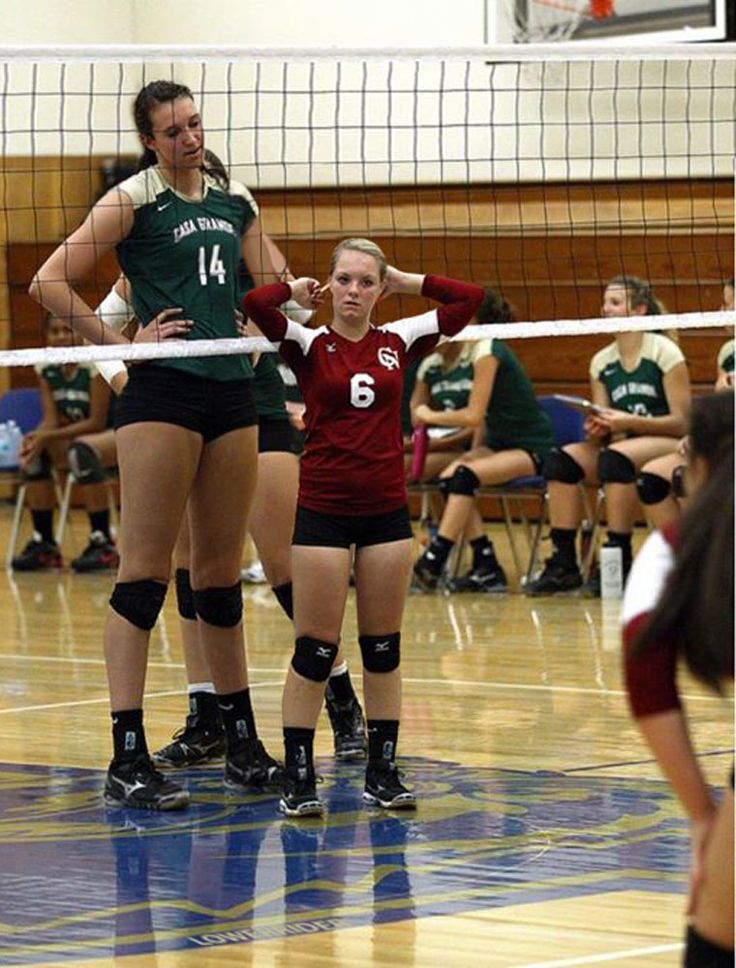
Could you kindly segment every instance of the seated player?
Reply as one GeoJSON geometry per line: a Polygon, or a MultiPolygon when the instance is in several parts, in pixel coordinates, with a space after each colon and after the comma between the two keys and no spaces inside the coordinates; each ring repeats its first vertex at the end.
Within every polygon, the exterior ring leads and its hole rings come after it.
{"type": "MultiPolygon", "coordinates": [[[[623,573],[627,575],[632,563],[632,529],[639,505],[635,482],[639,471],[648,461],[674,453],[685,428],[690,399],[690,381],[684,357],[677,344],[663,333],[619,331],[614,341],[593,356],[590,366],[591,396],[602,412],[585,418],[587,440],[550,451],[543,470],[548,481],[551,533],[553,552],[539,577],[525,586],[527,594],[538,595],[569,591],[582,586],[582,576],[576,560],[576,537],[583,513],[580,483],[605,487],[608,532],[606,546],[621,548],[623,573]]],[[[661,314],[661,308],[648,283],[636,277],[623,276],[612,279],[603,295],[602,316],[613,317],[661,314]]],[[[598,583],[591,583],[590,592],[598,595],[598,583]]]]}
{"type": "MultiPolygon", "coordinates": [[[[482,429],[485,442],[447,465],[440,476],[447,499],[437,534],[414,566],[414,577],[421,587],[430,590],[437,587],[454,544],[464,533],[469,540],[474,555],[469,573],[451,584],[452,590],[483,591],[506,591],[506,576],[484,531],[475,496],[479,486],[501,484],[517,477],[539,474],[543,460],[554,443],[550,421],[537,402],[531,383],[515,354],[500,340],[492,339],[466,344],[460,359],[471,366],[472,381],[465,375],[470,388],[463,405],[451,409],[422,404],[414,410],[414,420],[431,426],[482,429]]],[[[479,323],[510,322],[513,318],[507,303],[493,290],[487,289],[476,317],[479,323]]],[[[441,358],[435,353],[421,365],[430,379],[442,385],[441,358]]]]}
{"type": "MultiPolygon", "coordinates": [[[[90,524],[88,547],[72,561],[73,570],[81,572],[113,568],[118,565],[118,555],[110,530],[110,515],[104,469],[116,464],[114,432],[108,425],[110,410],[110,392],[105,382],[97,376],[94,367],[78,364],[59,365],[50,363],[38,370],[43,416],[39,427],[24,436],[21,448],[21,468],[28,484],[27,498],[33,524],[33,536],[21,553],[12,559],[13,570],[28,571],[60,567],[62,563],[61,551],[54,537],[54,512],[55,496],[52,478],[52,466],[64,471],[71,469],[80,484],[90,524]]],[[[46,322],[48,346],[71,345],[72,331],[59,319],[48,315],[46,322]]]]}

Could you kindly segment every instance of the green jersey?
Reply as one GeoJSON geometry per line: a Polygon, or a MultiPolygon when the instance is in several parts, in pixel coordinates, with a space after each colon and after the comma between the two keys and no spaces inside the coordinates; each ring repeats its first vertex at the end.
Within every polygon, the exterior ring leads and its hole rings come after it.
{"type": "Polygon", "coordinates": [[[486,437],[488,446],[493,450],[522,448],[543,458],[555,444],[550,419],[538,404],[530,379],[516,356],[501,340],[491,339],[491,353],[499,362],[486,416],[486,437]]]}
{"type": "Polygon", "coordinates": [[[289,422],[289,418],[286,408],[286,393],[284,384],[276,364],[273,358],[275,354],[261,353],[255,368],[255,375],[252,385],[254,401],[259,420],[263,418],[272,421],[282,421],[289,422]]]}
{"type": "Polygon", "coordinates": [[[734,365],[735,343],[734,339],[730,339],[720,347],[717,363],[719,369],[730,375],[734,374],[734,365]]]}
{"type": "Polygon", "coordinates": [[[434,353],[426,358],[419,369],[418,377],[426,382],[430,392],[430,407],[439,410],[456,410],[467,406],[473,385],[475,364],[484,356],[493,356],[499,361],[486,414],[486,442],[493,451],[521,448],[536,453],[542,458],[553,445],[553,435],[549,419],[539,406],[530,381],[514,353],[500,340],[492,339],[465,344],[457,360],[447,369],[440,353],[434,353]]]}
{"type": "Polygon", "coordinates": [[[51,364],[39,368],[38,374],[48,385],[58,415],[63,425],[74,423],[89,418],[91,410],[91,388],[95,369],[90,365],[80,364],[70,369],[63,365],[51,364]]]}
{"type": "Polygon", "coordinates": [[[683,353],[674,341],[660,333],[644,333],[639,357],[632,370],[624,369],[617,343],[613,342],[595,354],[590,363],[590,376],[605,387],[612,408],[643,416],[655,417],[667,415],[670,411],[664,386],[664,378],[671,369],[684,361],[683,353]]]}
{"type": "MultiPolygon", "coordinates": [[[[246,187],[234,181],[226,192],[210,175],[203,174],[203,198],[195,202],[175,191],[164,178],[158,167],[150,167],[122,182],[119,187],[134,203],[134,222],[130,233],[117,247],[119,263],[131,285],[134,312],[144,325],[166,308],[181,307],[183,318],[193,319],[194,327],[185,338],[195,340],[238,337],[235,314],[238,303],[238,271],[241,255],[241,237],[258,215],[258,207],[246,187]]],[[[252,376],[252,369],[245,355],[158,360],[157,364],[181,369],[198,376],[224,381],[252,376]]]]}

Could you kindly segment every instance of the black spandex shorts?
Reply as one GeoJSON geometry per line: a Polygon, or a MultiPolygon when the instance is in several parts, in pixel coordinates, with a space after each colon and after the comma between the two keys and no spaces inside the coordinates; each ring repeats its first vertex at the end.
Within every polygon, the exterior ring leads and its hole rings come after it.
{"type": "Polygon", "coordinates": [[[205,442],[211,441],[233,430],[256,425],[257,419],[250,378],[227,381],[219,381],[194,375],[173,367],[139,364],[130,368],[128,382],[117,403],[115,418],[115,429],[139,422],[163,422],[177,425],[202,435],[205,442]]]}
{"type": "Polygon", "coordinates": [[[396,510],[382,514],[363,516],[354,516],[324,513],[297,506],[296,518],[292,544],[323,547],[348,548],[354,544],[357,548],[403,540],[412,537],[412,532],[408,508],[405,504],[396,510]]]}
{"type": "Polygon", "coordinates": [[[297,453],[294,428],[288,420],[275,420],[265,417],[259,417],[258,430],[258,450],[259,454],[275,452],[297,453]]]}

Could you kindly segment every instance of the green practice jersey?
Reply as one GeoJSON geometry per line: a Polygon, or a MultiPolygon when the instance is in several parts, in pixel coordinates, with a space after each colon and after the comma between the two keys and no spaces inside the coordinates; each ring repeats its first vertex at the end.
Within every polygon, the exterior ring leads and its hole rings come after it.
{"type": "MultiPolygon", "coordinates": [[[[134,222],[130,233],[117,247],[119,263],[131,285],[134,311],[144,326],[165,308],[182,307],[182,317],[192,319],[195,325],[186,338],[192,340],[237,337],[235,313],[238,303],[238,268],[241,256],[241,237],[258,215],[258,207],[246,187],[234,181],[227,192],[211,177],[204,173],[203,199],[195,202],[176,192],[164,178],[158,166],[140,172],[120,184],[119,189],[131,198],[134,208],[134,222]]],[[[252,376],[252,369],[245,355],[161,360],[157,364],[178,368],[199,376],[223,381],[252,376]]]]}
{"type": "Polygon", "coordinates": [[[605,387],[612,408],[643,416],[664,416],[670,412],[664,386],[664,376],[675,366],[684,361],[683,353],[674,341],[660,333],[644,333],[639,359],[633,369],[627,371],[623,366],[617,343],[613,342],[594,355],[590,365],[590,377],[597,380],[605,387]]]}
{"type": "Polygon", "coordinates": [[[252,386],[254,400],[258,417],[270,420],[289,421],[289,417],[286,409],[286,390],[272,353],[261,353],[255,368],[255,375],[252,386]]]}
{"type": "Polygon", "coordinates": [[[69,369],[63,365],[51,364],[38,369],[38,374],[48,385],[60,422],[64,425],[81,421],[89,417],[91,410],[91,388],[95,369],[90,365],[80,364],[69,369]]]}
{"type": "Polygon", "coordinates": [[[733,338],[722,345],[719,351],[717,362],[718,367],[726,373],[732,375],[734,372],[734,366],[735,342],[733,338]]]}
{"type": "Polygon", "coordinates": [[[501,340],[491,339],[465,344],[455,363],[446,369],[442,356],[435,352],[423,361],[417,376],[428,384],[430,396],[430,407],[439,410],[456,410],[467,406],[473,384],[475,363],[485,356],[493,356],[499,361],[486,414],[486,442],[493,451],[520,448],[534,452],[542,456],[553,446],[553,435],[549,419],[539,406],[530,381],[515,354],[501,340]]]}

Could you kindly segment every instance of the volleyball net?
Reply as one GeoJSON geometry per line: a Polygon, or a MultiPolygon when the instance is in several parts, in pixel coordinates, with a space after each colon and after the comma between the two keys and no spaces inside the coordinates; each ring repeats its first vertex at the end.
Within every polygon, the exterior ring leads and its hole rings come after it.
{"type": "MultiPolygon", "coordinates": [[[[736,58],[728,45],[672,45],[654,51],[576,44],[453,51],[190,49],[4,49],[0,84],[0,362],[4,367],[73,359],[136,358],[242,351],[255,345],[241,341],[115,348],[81,346],[44,351],[43,311],[27,294],[28,283],[51,251],[77,227],[104,191],[134,170],[140,147],[132,122],[132,101],[143,84],[158,78],[189,85],[202,113],[207,145],[258,200],[264,230],[277,242],[294,274],[326,278],[332,247],[345,236],[366,236],[380,244],[391,262],[407,270],[439,273],[493,287],[514,306],[519,324],[474,329],[468,336],[532,337],[600,334],[625,328],[621,320],[600,320],[601,293],[610,278],[633,275],[648,281],[667,312],[646,319],[646,329],[699,329],[733,323],[733,314],[720,312],[722,284],[734,274],[734,173],[736,98],[736,58]]],[[[78,288],[92,307],[104,296],[120,271],[111,255],[78,288]]],[[[393,297],[378,307],[378,323],[427,308],[415,297],[393,297]]],[[[315,321],[328,321],[322,309],[315,321]]]]}

